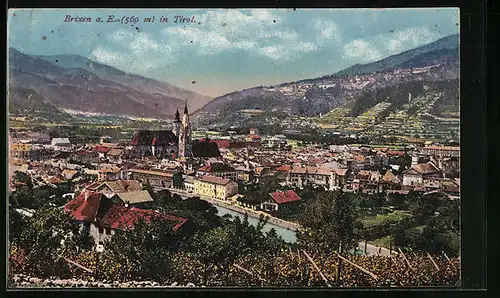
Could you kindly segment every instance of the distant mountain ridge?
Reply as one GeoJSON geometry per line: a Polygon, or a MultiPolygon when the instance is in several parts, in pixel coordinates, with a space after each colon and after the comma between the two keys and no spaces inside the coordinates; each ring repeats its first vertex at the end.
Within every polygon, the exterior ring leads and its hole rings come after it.
{"type": "MultiPolygon", "coordinates": [[[[204,127],[214,125],[229,125],[249,121],[248,115],[241,115],[240,110],[251,109],[261,109],[270,117],[279,111],[280,115],[275,122],[279,121],[279,117],[294,116],[304,116],[309,117],[324,114],[352,100],[363,96],[367,92],[371,92],[395,85],[407,83],[413,81],[440,81],[457,79],[459,74],[459,42],[458,35],[451,35],[414,49],[397,54],[375,62],[363,65],[355,65],[331,75],[264,87],[260,86],[226,94],[216,98],[194,113],[193,119],[196,124],[204,127]]],[[[260,114],[261,121],[267,116],[260,114]]]]}
{"type": "Polygon", "coordinates": [[[74,68],[83,69],[93,73],[100,78],[131,87],[140,91],[155,94],[164,95],[185,100],[187,98],[189,107],[194,111],[202,106],[208,101],[212,99],[211,97],[202,95],[198,93],[181,88],[174,85],[148,78],[135,74],[128,73],[107,65],[99,63],[85,57],[77,55],[70,55],[35,56],[34,57],[48,61],[56,65],[67,69],[74,68]]]}
{"type": "Polygon", "coordinates": [[[459,35],[455,34],[440,39],[434,42],[400,53],[372,63],[364,64],[358,64],[335,73],[334,76],[362,74],[384,71],[391,71],[399,68],[422,67],[430,65],[435,63],[435,60],[441,60],[445,57],[459,57],[459,35]]]}
{"type": "MultiPolygon", "coordinates": [[[[173,85],[137,75],[127,73],[107,65],[95,62],[87,58],[76,55],[37,56],[24,54],[10,47],[9,52],[9,92],[20,92],[20,94],[10,94],[9,99],[14,106],[18,103],[11,101],[26,101],[23,90],[27,90],[40,96],[53,106],[61,110],[67,109],[85,112],[169,119],[173,118],[176,109],[182,109],[187,98],[189,109],[193,111],[207,103],[211,98],[173,85]]],[[[18,105],[24,106],[22,102],[18,105]]]]}

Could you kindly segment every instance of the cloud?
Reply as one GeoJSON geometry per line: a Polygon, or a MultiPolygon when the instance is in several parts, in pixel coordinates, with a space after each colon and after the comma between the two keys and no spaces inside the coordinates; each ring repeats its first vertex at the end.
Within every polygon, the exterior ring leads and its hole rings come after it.
{"type": "Polygon", "coordinates": [[[393,55],[421,46],[432,42],[442,37],[438,32],[434,32],[425,27],[408,27],[391,33],[383,34],[362,39],[357,39],[346,43],[343,47],[343,59],[357,63],[364,63],[377,61],[385,57],[393,55]]]}
{"type": "Polygon", "coordinates": [[[159,60],[163,64],[176,61],[180,55],[197,56],[207,56],[230,52],[242,52],[267,59],[287,61],[300,58],[307,54],[338,45],[342,54],[342,58],[349,63],[363,63],[372,62],[397,53],[431,42],[440,37],[438,33],[431,31],[425,27],[410,27],[386,34],[369,36],[348,41],[342,45],[342,30],[335,21],[324,18],[313,19],[304,25],[306,30],[299,30],[289,25],[283,15],[274,10],[259,9],[247,10],[234,10],[220,9],[205,12],[195,16],[196,22],[188,24],[171,24],[160,31],[160,35],[151,36],[145,33],[121,29],[109,35],[108,39],[112,43],[107,47],[102,46],[94,51],[93,56],[100,59],[117,63],[123,60],[142,69],[148,66],[152,68],[162,66],[156,66],[149,61],[159,60]]]}
{"type": "Polygon", "coordinates": [[[93,50],[91,54],[92,58],[93,58],[99,62],[100,62],[111,65],[121,64],[126,62],[126,60],[124,56],[100,46],[98,46],[93,50]]]}
{"type": "Polygon", "coordinates": [[[260,49],[259,52],[261,55],[265,56],[274,60],[291,60],[300,57],[301,54],[310,52],[314,51],[318,48],[315,44],[308,42],[301,42],[292,47],[286,47],[281,45],[271,46],[267,46],[260,49]]]}
{"type": "Polygon", "coordinates": [[[423,27],[421,28],[411,27],[395,32],[391,37],[385,38],[388,41],[385,43],[387,46],[387,50],[388,54],[392,55],[432,42],[440,37],[439,33],[430,31],[428,28],[423,27]]]}
{"type": "Polygon", "coordinates": [[[330,20],[318,19],[314,19],[316,20],[312,20],[312,24],[317,33],[316,37],[317,37],[316,41],[319,43],[326,43],[330,41],[340,41],[341,37],[340,30],[337,24],[330,20]]]}
{"type": "Polygon", "coordinates": [[[106,46],[100,45],[94,48],[90,54],[92,58],[99,62],[114,66],[127,71],[148,70],[163,67],[154,61],[170,62],[174,62],[176,58],[172,48],[168,45],[159,43],[151,38],[148,34],[141,32],[135,32],[120,30],[110,34],[107,39],[112,42],[106,46]]]}
{"type": "Polygon", "coordinates": [[[343,53],[342,57],[346,60],[353,60],[357,62],[357,63],[361,63],[372,62],[382,58],[382,54],[375,48],[373,43],[361,39],[357,39],[345,44],[343,47],[343,53]]]}
{"type": "MultiPolygon", "coordinates": [[[[126,61],[146,60],[138,56],[142,55],[151,58],[160,53],[164,53],[172,61],[179,55],[187,52],[201,56],[215,55],[223,52],[240,51],[274,60],[285,60],[298,59],[303,55],[317,50],[329,42],[340,40],[340,31],[336,23],[330,20],[316,19],[311,22],[312,27],[308,27],[313,33],[305,32],[300,34],[288,25],[286,19],[276,11],[266,9],[236,10],[218,9],[195,16],[196,22],[184,25],[173,24],[161,30],[161,35],[154,39],[144,34],[139,34],[133,31],[118,30],[109,36],[109,41],[118,46],[127,45],[124,49],[126,53],[131,54],[133,58],[126,61]]],[[[118,49],[114,54],[119,55],[118,49]]],[[[163,62],[165,57],[161,57],[163,62]]]]}
{"type": "Polygon", "coordinates": [[[233,10],[220,10],[207,12],[197,17],[199,24],[193,26],[181,27],[171,26],[163,30],[163,35],[168,43],[175,45],[174,51],[182,51],[188,44],[192,44],[199,55],[212,55],[226,51],[240,50],[263,56],[275,60],[297,58],[302,54],[318,49],[313,43],[305,41],[296,31],[286,27],[286,20],[270,10],[256,9],[244,12],[233,10]]]}

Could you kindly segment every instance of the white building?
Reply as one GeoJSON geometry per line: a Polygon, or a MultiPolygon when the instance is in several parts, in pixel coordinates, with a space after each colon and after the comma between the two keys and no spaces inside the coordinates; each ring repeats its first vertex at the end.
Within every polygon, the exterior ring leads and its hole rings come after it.
{"type": "Polygon", "coordinates": [[[51,142],[51,146],[54,150],[59,151],[71,151],[72,147],[72,145],[68,138],[53,138],[51,142]]]}

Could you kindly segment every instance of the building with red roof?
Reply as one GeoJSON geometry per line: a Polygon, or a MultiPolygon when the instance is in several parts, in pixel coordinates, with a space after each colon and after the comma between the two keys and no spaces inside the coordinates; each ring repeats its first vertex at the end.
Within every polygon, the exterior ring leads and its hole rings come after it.
{"type": "Polygon", "coordinates": [[[268,194],[270,195],[270,199],[267,200],[262,203],[261,204],[261,208],[262,210],[271,211],[278,211],[279,206],[283,206],[292,203],[300,201],[302,199],[292,190],[287,190],[283,191],[279,191],[268,194]]]}
{"type": "Polygon", "coordinates": [[[160,158],[165,158],[172,157],[172,154],[178,154],[178,138],[172,131],[166,130],[157,131],[143,130],[136,131],[132,140],[129,144],[134,147],[133,154],[136,157],[156,156],[160,158]]]}
{"type": "Polygon", "coordinates": [[[119,167],[115,165],[111,164],[101,164],[99,167],[99,179],[102,180],[110,180],[108,181],[115,180],[119,180],[124,178],[125,176],[124,169],[123,167],[119,167]]]}
{"type": "Polygon", "coordinates": [[[298,187],[303,187],[306,185],[313,185],[324,188],[330,190],[337,189],[341,187],[346,183],[347,169],[341,169],[325,167],[305,166],[293,166],[291,169],[287,178],[287,182],[298,187]]]}
{"type": "Polygon", "coordinates": [[[247,142],[260,143],[262,139],[260,135],[255,135],[251,134],[252,135],[249,135],[247,140],[249,141],[247,142]]]}
{"type": "Polygon", "coordinates": [[[442,171],[432,162],[428,162],[426,163],[418,164],[414,165],[409,169],[403,172],[403,186],[411,186],[411,187],[423,185],[423,179],[439,178],[443,177],[442,171]]]}
{"type": "MultiPolygon", "coordinates": [[[[208,139],[208,142],[211,142],[216,143],[219,149],[222,148],[226,149],[230,148],[231,143],[229,140],[219,139],[208,139]]],[[[207,138],[204,138],[200,139],[200,142],[206,142],[207,140],[207,138]]]]}
{"type": "Polygon", "coordinates": [[[284,166],[277,167],[276,170],[280,172],[287,172],[291,171],[291,166],[289,165],[282,165],[284,166]]]}
{"type": "Polygon", "coordinates": [[[394,151],[390,150],[385,153],[389,156],[395,156],[402,157],[406,154],[405,153],[404,151],[394,151]]]}
{"type": "Polygon", "coordinates": [[[259,130],[256,128],[250,128],[249,131],[250,135],[257,135],[259,134],[259,130]]]}
{"type": "Polygon", "coordinates": [[[235,169],[231,166],[225,163],[221,162],[217,162],[215,163],[208,163],[201,167],[197,170],[197,177],[202,177],[206,175],[210,175],[218,177],[226,178],[235,181],[237,180],[237,173],[235,169]]]}
{"type": "Polygon", "coordinates": [[[106,153],[110,151],[111,149],[100,145],[96,145],[94,148],[94,150],[100,153],[106,153]]]}
{"type": "Polygon", "coordinates": [[[101,244],[108,240],[115,234],[116,230],[120,230],[125,231],[133,229],[135,224],[141,219],[147,223],[156,218],[172,225],[173,230],[178,230],[186,223],[187,219],[150,210],[136,208],[116,203],[101,193],[92,191],[85,189],[79,196],[71,200],[64,206],[64,210],[75,220],[81,223],[84,230],[88,231],[95,241],[96,245],[101,244]]]}
{"type": "Polygon", "coordinates": [[[177,170],[158,170],[136,169],[130,169],[129,172],[131,178],[137,180],[142,183],[149,182],[151,186],[161,188],[170,188],[174,186],[179,188],[182,180],[182,173],[177,170]]]}

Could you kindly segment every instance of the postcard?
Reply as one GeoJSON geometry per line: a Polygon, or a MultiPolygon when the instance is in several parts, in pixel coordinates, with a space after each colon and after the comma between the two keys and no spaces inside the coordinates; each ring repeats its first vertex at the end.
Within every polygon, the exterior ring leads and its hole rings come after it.
{"type": "Polygon", "coordinates": [[[413,8],[409,9],[9,9],[8,16],[8,127],[9,131],[8,288],[166,288],[343,288],[460,287],[460,191],[459,8],[413,8]]]}

